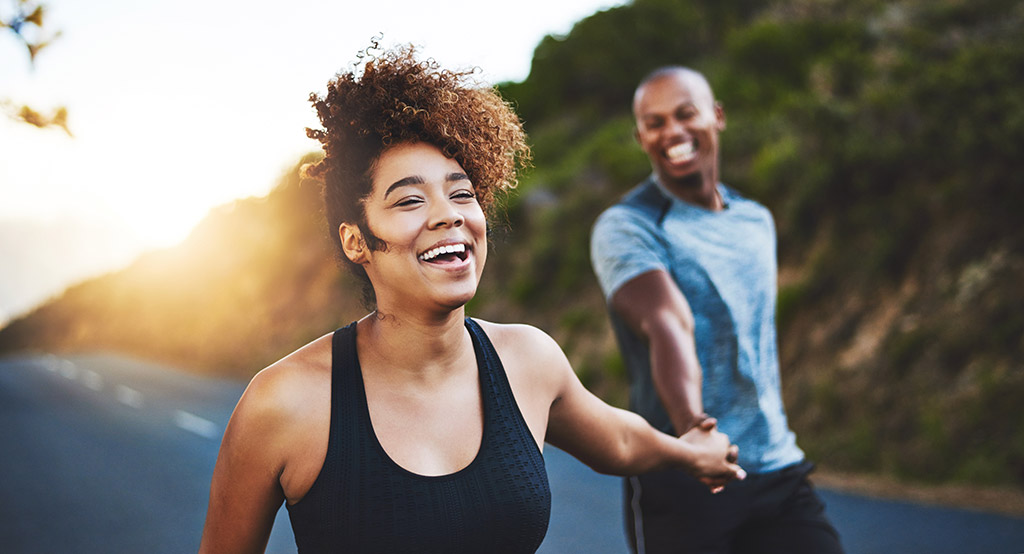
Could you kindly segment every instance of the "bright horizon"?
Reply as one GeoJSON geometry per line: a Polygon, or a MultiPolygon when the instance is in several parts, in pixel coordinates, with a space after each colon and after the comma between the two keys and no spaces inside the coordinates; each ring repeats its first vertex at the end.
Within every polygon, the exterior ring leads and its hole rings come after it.
{"type": "MultiPolygon", "coordinates": [[[[239,198],[265,195],[301,156],[319,147],[304,135],[304,128],[319,125],[307,99],[310,92],[324,92],[327,80],[351,63],[373,36],[383,33],[383,46],[414,43],[423,57],[432,57],[448,68],[479,67],[484,82],[520,81],[528,75],[534,48],[546,34],[565,35],[579,19],[624,2],[619,0],[520,1],[514,11],[499,11],[482,2],[446,0],[429,4],[390,0],[353,7],[302,0],[288,4],[216,0],[185,9],[170,0],[83,2],[44,0],[46,28],[63,33],[52,45],[42,50],[31,68],[25,47],[5,28],[0,39],[0,98],[27,105],[45,114],[57,106],[67,106],[72,139],[56,128],[38,129],[0,115],[0,264],[0,324],[82,279],[122,267],[144,251],[176,244],[214,207],[239,198]]],[[[0,10],[10,10],[9,1],[0,0],[0,10]]]]}

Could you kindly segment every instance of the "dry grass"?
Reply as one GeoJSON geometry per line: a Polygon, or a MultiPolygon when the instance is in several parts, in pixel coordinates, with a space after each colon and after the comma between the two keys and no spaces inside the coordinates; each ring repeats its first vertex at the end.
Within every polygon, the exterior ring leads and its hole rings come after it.
{"type": "Polygon", "coordinates": [[[824,488],[878,498],[918,503],[953,508],[974,510],[1024,518],[1024,491],[1007,487],[983,487],[960,485],[929,485],[911,484],[892,478],[819,469],[814,474],[813,480],[815,484],[824,488]]]}

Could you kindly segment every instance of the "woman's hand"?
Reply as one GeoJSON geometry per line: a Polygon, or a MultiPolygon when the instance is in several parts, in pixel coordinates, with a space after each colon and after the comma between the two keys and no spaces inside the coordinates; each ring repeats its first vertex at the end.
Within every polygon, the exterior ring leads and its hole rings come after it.
{"type": "Polygon", "coordinates": [[[720,492],[729,481],[736,480],[742,480],[746,475],[745,471],[735,463],[738,457],[738,446],[730,444],[729,437],[717,430],[717,421],[713,418],[707,418],[678,439],[686,442],[693,454],[691,465],[688,470],[693,476],[710,488],[713,493],[720,492]]]}

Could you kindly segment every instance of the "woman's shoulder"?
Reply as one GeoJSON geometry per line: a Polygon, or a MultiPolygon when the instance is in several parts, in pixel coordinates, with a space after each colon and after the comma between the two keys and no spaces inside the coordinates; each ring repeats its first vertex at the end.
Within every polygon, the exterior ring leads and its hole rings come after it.
{"type": "MultiPolygon", "coordinates": [[[[302,478],[304,468],[320,468],[325,450],[329,429],[331,398],[331,360],[332,332],[313,341],[257,373],[246,388],[228,423],[222,443],[222,457],[237,468],[259,468],[262,472],[280,476],[280,482],[289,498],[297,497],[294,483],[297,475],[302,478]]],[[[309,473],[315,476],[316,469],[309,469],[309,473]]]]}
{"type": "Polygon", "coordinates": [[[333,331],[314,340],[260,371],[252,378],[239,403],[238,410],[244,410],[254,417],[267,418],[274,420],[293,419],[309,412],[310,404],[325,395],[329,402],[330,393],[333,331]]]}
{"type": "Polygon", "coordinates": [[[571,366],[556,341],[545,332],[533,326],[524,324],[500,324],[476,320],[489,336],[501,361],[511,387],[521,410],[539,441],[543,439],[551,406],[564,392],[574,377],[571,366]]]}
{"type": "Polygon", "coordinates": [[[559,348],[552,337],[542,330],[529,324],[515,323],[511,324],[505,323],[496,323],[476,318],[472,319],[481,327],[496,348],[501,344],[502,346],[521,347],[559,348]]]}
{"type": "Polygon", "coordinates": [[[522,365],[527,368],[543,370],[547,373],[555,365],[562,365],[569,366],[565,356],[557,342],[543,330],[528,324],[514,324],[494,323],[474,318],[490,339],[506,367],[510,365],[522,365]]]}

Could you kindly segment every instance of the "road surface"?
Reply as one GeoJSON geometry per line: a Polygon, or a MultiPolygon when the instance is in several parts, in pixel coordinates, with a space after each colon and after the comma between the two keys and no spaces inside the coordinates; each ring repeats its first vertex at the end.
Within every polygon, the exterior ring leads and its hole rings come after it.
{"type": "MultiPolygon", "coordinates": [[[[205,513],[210,480],[223,428],[244,387],[239,382],[201,378],[130,358],[108,355],[55,356],[41,355],[0,358],[0,553],[94,553],[121,552],[180,553],[197,551],[205,513]]],[[[1024,519],[881,500],[823,490],[823,495],[849,554],[916,553],[1024,553],[1024,519]]],[[[548,446],[544,451],[553,495],[552,520],[541,553],[621,554],[627,551],[621,520],[619,479],[594,473],[564,453],[548,446]]],[[[281,509],[267,552],[292,553],[296,550],[285,511],[281,509]]]]}

